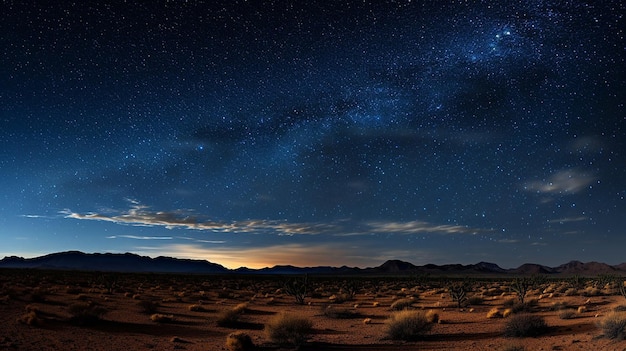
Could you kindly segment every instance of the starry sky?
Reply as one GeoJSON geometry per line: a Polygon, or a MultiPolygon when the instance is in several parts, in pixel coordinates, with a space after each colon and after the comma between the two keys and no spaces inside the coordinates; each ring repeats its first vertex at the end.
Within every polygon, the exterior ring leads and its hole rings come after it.
{"type": "Polygon", "coordinates": [[[388,0],[308,1],[7,1],[0,4],[0,255],[31,257],[58,251],[131,252],[143,255],[204,259],[232,268],[273,266],[279,264],[373,267],[393,258],[420,264],[495,262],[506,269],[530,262],[556,266],[574,259],[618,264],[626,261],[626,150],[624,1],[535,0],[493,1],[388,0]]]}

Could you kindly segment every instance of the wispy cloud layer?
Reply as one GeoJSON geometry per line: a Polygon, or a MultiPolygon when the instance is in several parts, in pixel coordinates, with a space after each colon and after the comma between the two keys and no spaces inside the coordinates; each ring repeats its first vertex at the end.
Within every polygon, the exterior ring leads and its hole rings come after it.
{"type": "MultiPolygon", "coordinates": [[[[79,213],[67,209],[60,212],[65,218],[80,220],[102,221],[131,226],[164,227],[170,229],[183,229],[224,233],[276,234],[282,236],[307,235],[318,235],[323,234],[335,236],[346,236],[380,234],[473,234],[484,230],[458,225],[445,225],[435,224],[423,221],[377,221],[359,222],[341,221],[329,223],[294,223],[285,221],[265,220],[252,220],[227,222],[223,221],[202,220],[197,216],[191,215],[192,211],[175,210],[171,212],[157,211],[152,211],[147,207],[135,201],[131,201],[131,208],[125,211],[110,211],[113,213],[79,213]]],[[[144,240],[163,240],[170,237],[158,237],[121,235],[108,238],[124,238],[144,240]]]]}
{"type": "Polygon", "coordinates": [[[577,169],[565,169],[555,173],[546,179],[526,182],[524,185],[525,190],[539,193],[554,194],[574,194],[579,192],[588,187],[591,183],[597,179],[594,175],[577,169]]]}
{"type": "Polygon", "coordinates": [[[92,212],[84,214],[78,213],[67,209],[60,212],[66,218],[85,220],[103,221],[134,226],[146,226],[150,227],[159,226],[169,229],[175,228],[219,232],[228,232],[251,233],[272,232],[281,235],[314,234],[318,234],[329,231],[333,227],[326,224],[297,224],[278,221],[258,220],[241,221],[236,222],[204,221],[184,211],[180,210],[171,212],[157,211],[150,211],[149,207],[133,202],[131,207],[128,211],[109,214],[92,212]]]}
{"type": "Polygon", "coordinates": [[[124,238],[128,239],[145,240],[172,240],[173,238],[174,237],[160,236],[145,236],[125,235],[115,235],[111,236],[108,236],[105,238],[109,239],[113,239],[124,238]]]}

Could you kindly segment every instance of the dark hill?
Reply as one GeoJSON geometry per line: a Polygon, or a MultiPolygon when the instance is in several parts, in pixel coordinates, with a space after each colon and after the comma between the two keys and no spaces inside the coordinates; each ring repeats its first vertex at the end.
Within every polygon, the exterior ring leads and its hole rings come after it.
{"type": "Polygon", "coordinates": [[[454,264],[437,265],[433,264],[417,266],[409,262],[398,260],[389,260],[376,267],[367,268],[318,266],[314,267],[299,267],[288,265],[280,265],[259,269],[241,268],[230,270],[218,264],[203,260],[182,259],[167,257],[160,257],[152,258],[129,253],[120,254],[114,253],[85,253],[77,251],[68,251],[27,259],[14,256],[6,257],[0,261],[0,268],[24,268],[124,272],[184,273],[207,274],[279,274],[283,275],[302,274],[333,275],[412,275],[426,274],[438,276],[493,275],[514,275],[553,274],[593,276],[599,274],[609,274],[626,275],[626,263],[614,266],[596,262],[583,263],[578,261],[572,261],[557,267],[549,267],[536,264],[528,263],[514,269],[504,269],[493,263],[483,262],[468,265],[454,264]]]}

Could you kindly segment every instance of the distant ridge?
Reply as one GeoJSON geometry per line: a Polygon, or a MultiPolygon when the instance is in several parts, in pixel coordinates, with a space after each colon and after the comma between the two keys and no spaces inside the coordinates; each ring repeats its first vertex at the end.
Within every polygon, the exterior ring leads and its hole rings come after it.
{"type": "Polygon", "coordinates": [[[343,266],[339,267],[320,266],[316,267],[299,267],[288,265],[280,265],[260,269],[240,268],[232,270],[218,264],[203,260],[182,259],[162,256],[154,258],[130,253],[119,254],[115,253],[85,253],[78,251],[66,251],[28,259],[14,256],[6,257],[0,260],[0,268],[58,269],[65,270],[120,272],[141,272],[195,274],[278,274],[282,275],[295,274],[342,275],[409,275],[416,274],[449,275],[527,275],[537,274],[568,275],[626,274],[626,263],[613,266],[604,263],[572,261],[556,267],[549,267],[537,264],[527,263],[513,269],[504,269],[493,263],[483,262],[468,265],[454,264],[439,265],[429,264],[418,266],[408,262],[399,260],[388,260],[378,267],[360,268],[343,266]]]}
{"type": "Polygon", "coordinates": [[[162,256],[154,258],[128,253],[123,254],[103,253],[97,253],[89,254],[77,251],[67,251],[28,259],[12,256],[0,260],[0,268],[22,268],[55,269],[118,272],[151,272],[174,273],[228,273],[228,269],[220,265],[203,260],[180,259],[162,256]]]}

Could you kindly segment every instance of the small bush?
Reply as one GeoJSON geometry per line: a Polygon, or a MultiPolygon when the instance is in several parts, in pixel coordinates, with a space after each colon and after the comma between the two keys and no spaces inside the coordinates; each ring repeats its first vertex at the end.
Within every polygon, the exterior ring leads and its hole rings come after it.
{"type": "Polygon", "coordinates": [[[239,318],[241,314],[240,310],[232,309],[228,309],[220,312],[218,316],[217,323],[218,326],[231,328],[237,326],[239,322],[239,318]]]}
{"type": "Polygon", "coordinates": [[[357,312],[351,309],[345,308],[335,308],[330,305],[325,307],[322,312],[324,316],[335,319],[341,319],[360,318],[361,315],[357,312]]]}
{"type": "Polygon", "coordinates": [[[520,337],[538,336],[546,332],[548,328],[544,319],[540,316],[528,314],[516,314],[507,320],[504,331],[505,336],[520,337]]]}
{"type": "Polygon", "coordinates": [[[77,304],[70,305],[68,309],[71,316],[70,318],[70,322],[80,325],[86,325],[93,324],[99,321],[103,315],[107,312],[104,308],[93,303],[75,303],[77,304]]]}
{"type": "Polygon", "coordinates": [[[391,310],[398,311],[411,308],[414,301],[413,299],[400,299],[395,301],[390,305],[391,310]]]}
{"type": "Polygon", "coordinates": [[[226,348],[230,351],[249,351],[254,350],[255,347],[250,336],[242,332],[233,332],[227,336],[226,343],[226,348]]]}
{"type": "Polygon", "coordinates": [[[467,299],[467,304],[472,305],[474,306],[483,304],[485,299],[479,296],[473,296],[467,299]]]}
{"type": "Polygon", "coordinates": [[[575,318],[577,313],[576,310],[572,309],[564,309],[560,311],[558,315],[560,319],[571,319],[575,318]]]}
{"type": "Polygon", "coordinates": [[[428,310],[425,315],[426,318],[429,323],[438,323],[439,321],[439,314],[434,310],[428,310]]]}
{"type": "Polygon", "coordinates": [[[554,302],[550,307],[551,310],[554,311],[559,311],[567,309],[569,309],[569,304],[568,306],[565,302],[559,301],[561,302],[554,302]]]}
{"type": "Polygon", "coordinates": [[[487,318],[491,319],[495,318],[499,318],[504,317],[499,309],[494,307],[487,313],[487,318]]]}
{"type": "Polygon", "coordinates": [[[160,306],[160,304],[156,301],[146,300],[142,300],[138,302],[138,305],[141,311],[146,314],[153,314],[157,313],[160,306]]]}
{"type": "Polygon", "coordinates": [[[152,314],[150,318],[153,322],[162,323],[172,323],[174,320],[174,316],[172,315],[168,315],[156,313],[157,314],[152,314]]]}
{"type": "Polygon", "coordinates": [[[31,310],[18,319],[19,322],[25,324],[32,326],[39,326],[43,325],[43,321],[38,315],[38,314],[36,310],[31,310]]]}
{"type": "Polygon", "coordinates": [[[598,323],[598,327],[603,331],[605,337],[612,339],[622,340],[626,340],[626,313],[622,312],[610,312],[598,323]]]}
{"type": "Polygon", "coordinates": [[[626,310],[626,305],[619,305],[614,308],[615,313],[616,312],[625,312],[626,310]]]}
{"type": "Polygon", "coordinates": [[[194,312],[201,312],[205,311],[205,309],[202,305],[198,304],[194,304],[189,306],[188,305],[188,310],[194,312]]]}
{"type": "Polygon", "coordinates": [[[409,341],[418,339],[421,337],[431,329],[433,324],[423,311],[402,310],[398,312],[393,313],[386,322],[386,334],[389,339],[409,341]]]}
{"type": "Polygon", "coordinates": [[[247,312],[250,309],[248,308],[249,304],[247,303],[241,303],[239,304],[233,308],[233,312],[234,311],[240,314],[247,312]]]}
{"type": "Polygon", "coordinates": [[[307,339],[312,330],[312,323],[309,319],[289,314],[279,314],[270,320],[265,327],[265,335],[272,341],[279,344],[291,344],[297,346],[303,344],[307,339]]]}

